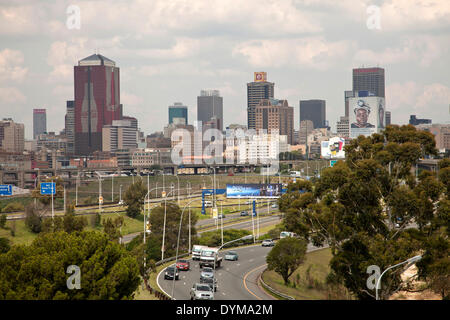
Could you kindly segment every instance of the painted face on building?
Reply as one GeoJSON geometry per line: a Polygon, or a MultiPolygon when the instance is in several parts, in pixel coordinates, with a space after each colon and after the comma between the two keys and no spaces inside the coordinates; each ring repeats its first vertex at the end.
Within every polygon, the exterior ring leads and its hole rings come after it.
{"type": "Polygon", "coordinates": [[[356,121],[359,127],[365,127],[367,123],[368,119],[368,111],[365,109],[361,108],[356,110],[356,121]]]}

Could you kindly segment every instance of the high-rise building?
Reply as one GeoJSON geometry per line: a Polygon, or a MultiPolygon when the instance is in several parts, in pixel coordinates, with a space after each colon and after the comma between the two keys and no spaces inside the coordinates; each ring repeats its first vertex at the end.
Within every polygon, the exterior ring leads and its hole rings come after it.
{"type": "Polygon", "coordinates": [[[130,122],[130,126],[136,129],[137,131],[138,129],[138,120],[134,117],[128,116],[124,116],[123,115],[122,120],[128,120],[130,122]]]}
{"type": "Polygon", "coordinates": [[[267,72],[254,72],[254,81],[247,84],[247,114],[248,116],[247,121],[248,121],[247,125],[248,129],[255,129],[255,108],[259,103],[261,99],[274,99],[274,83],[267,81],[267,72]]]}
{"type": "Polygon", "coordinates": [[[276,133],[280,135],[286,135],[288,140],[288,144],[293,144],[293,133],[294,129],[293,122],[294,112],[293,107],[289,106],[287,100],[269,99],[262,99],[259,104],[255,106],[255,129],[259,130],[263,129],[267,130],[267,134],[276,133]]]}
{"type": "Polygon", "coordinates": [[[364,91],[368,91],[372,93],[376,96],[385,98],[385,71],[383,68],[375,67],[368,68],[357,68],[353,69],[353,92],[364,91]]]}
{"type": "Polygon", "coordinates": [[[306,145],[308,136],[313,130],[314,129],[314,125],[312,121],[310,120],[303,120],[300,122],[299,137],[299,144],[306,145]]]}
{"type": "Polygon", "coordinates": [[[315,99],[313,100],[300,100],[299,104],[300,110],[300,122],[304,120],[310,120],[313,122],[314,128],[321,128],[327,126],[326,119],[326,100],[319,100],[315,99]]]}
{"type": "Polygon", "coordinates": [[[355,92],[346,90],[347,91],[344,91],[345,110],[345,117],[349,117],[349,98],[350,98],[354,97],[354,93],[355,92]]]}
{"type": "Polygon", "coordinates": [[[46,119],[46,109],[33,109],[33,139],[37,139],[38,134],[39,135],[47,132],[46,119]]]}
{"type": "Polygon", "coordinates": [[[349,125],[349,117],[342,117],[341,115],[340,119],[341,120],[337,122],[337,132],[338,136],[343,137],[348,137],[350,136],[349,125]]]}
{"type": "Polygon", "coordinates": [[[72,100],[70,101],[66,101],[66,106],[65,127],[65,132],[67,139],[67,148],[66,150],[68,154],[74,154],[75,150],[75,114],[74,101],[72,100]]]}
{"type": "Polygon", "coordinates": [[[22,153],[24,150],[24,146],[25,142],[24,137],[24,124],[16,123],[10,118],[4,118],[0,123],[0,149],[7,152],[22,153]]]}
{"type": "Polygon", "coordinates": [[[431,124],[432,122],[432,120],[430,119],[420,119],[415,116],[417,115],[410,115],[410,117],[409,124],[413,125],[426,124],[431,124]]]}
{"type": "Polygon", "coordinates": [[[391,112],[389,111],[385,111],[385,125],[387,126],[391,124],[391,112]]]}
{"type": "Polygon", "coordinates": [[[115,66],[115,62],[99,54],[94,54],[79,61],[77,66],[74,67],[75,90],[75,155],[88,155],[96,151],[102,150],[102,128],[106,125],[111,125],[113,120],[122,120],[122,107],[120,103],[120,85],[119,68],[115,66]]]}
{"type": "Polygon", "coordinates": [[[197,98],[197,120],[203,123],[210,121],[214,117],[218,119],[220,126],[219,130],[222,131],[223,129],[223,97],[220,96],[219,90],[201,90],[201,94],[197,98]]]}
{"type": "Polygon", "coordinates": [[[107,152],[115,152],[118,150],[129,150],[137,148],[137,129],[133,127],[130,120],[114,120],[111,125],[107,125],[102,128],[102,144],[103,146],[102,151],[107,152]]]}
{"type": "Polygon", "coordinates": [[[179,119],[175,121],[176,124],[182,124],[187,125],[188,123],[188,110],[187,106],[185,106],[180,102],[175,102],[173,106],[169,106],[169,124],[175,123],[174,122],[174,119],[179,119]]]}

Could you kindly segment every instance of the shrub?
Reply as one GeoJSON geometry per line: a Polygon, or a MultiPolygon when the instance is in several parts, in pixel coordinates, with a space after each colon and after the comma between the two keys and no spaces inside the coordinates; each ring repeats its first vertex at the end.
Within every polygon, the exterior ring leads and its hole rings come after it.
{"type": "Polygon", "coordinates": [[[11,212],[22,211],[25,209],[23,204],[22,204],[18,202],[12,202],[8,204],[2,209],[3,214],[4,213],[8,213],[11,212]]]}

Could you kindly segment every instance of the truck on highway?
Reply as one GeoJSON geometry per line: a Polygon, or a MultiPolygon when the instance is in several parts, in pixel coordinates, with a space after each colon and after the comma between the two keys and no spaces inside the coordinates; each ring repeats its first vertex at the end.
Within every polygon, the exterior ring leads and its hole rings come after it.
{"type": "Polygon", "coordinates": [[[280,234],[280,239],[282,239],[288,237],[296,237],[297,235],[295,233],[286,231],[282,231],[280,234]]]}
{"type": "Polygon", "coordinates": [[[200,260],[201,250],[205,248],[207,248],[207,246],[199,245],[194,245],[192,249],[192,259],[195,260],[200,260]]]}
{"type": "Polygon", "coordinates": [[[219,268],[221,264],[223,258],[219,255],[219,248],[214,248],[208,247],[201,250],[200,260],[199,267],[201,268],[204,266],[208,266],[214,268],[219,268]]]}

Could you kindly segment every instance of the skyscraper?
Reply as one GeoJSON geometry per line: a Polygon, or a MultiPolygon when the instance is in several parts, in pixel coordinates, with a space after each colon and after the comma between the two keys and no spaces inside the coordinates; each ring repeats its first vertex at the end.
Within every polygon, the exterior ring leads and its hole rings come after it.
{"type": "Polygon", "coordinates": [[[368,91],[372,93],[376,96],[385,98],[385,71],[383,68],[375,67],[369,68],[357,68],[353,69],[353,92],[364,91],[368,91]]]}
{"type": "Polygon", "coordinates": [[[46,109],[33,109],[33,139],[37,139],[38,135],[47,132],[46,121],[46,109]]]}
{"type": "Polygon", "coordinates": [[[0,149],[7,152],[11,152],[20,153],[24,151],[24,142],[25,144],[24,135],[24,124],[16,123],[10,118],[4,118],[0,123],[0,149]]]}
{"type": "Polygon", "coordinates": [[[247,94],[248,102],[247,106],[248,124],[248,129],[255,129],[255,108],[259,103],[261,99],[274,99],[274,83],[268,82],[267,79],[267,72],[254,72],[254,81],[247,84],[247,94]]]}
{"type": "Polygon", "coordinates": [[[304,120],[310,120],[313,122],[314,128],[321,128],[326,126],[326,100],[300,100],[299,106],[300,108],[300,122],[304,120]]]}
{"type": "Polygon", "coordinates": [[[218,119],[220,126],[219,130],[222,131],[223,129],[223,99],[220,94],[219,90],[201,90],[201,94],[197,98],[197,120],[203,123],[210,121],[214,117],[218,119]]]}
{"type": "Polygon", "coordinates": [[[387,126],[391,124],[391,112],[389,111],[385,111],[385,125],[387,126]]]}
{"type": "Polygon", "coordinates": [[[75,90],[75,151],[76,155],[88,155],[95,151],[102,151],[102,128],[106,125],[111,125],[113,120],[122,120],[122,108],[120,102],[120,97],[119,68],[115,66],[115,62],[99,54],[94,54],[79,61],[78,66],[74,66],[75,90]]]}
{"type": "Polygon", "coordinates": [[[176,118],[179,120],[175,120],[176,124],[182,124],[187,125],[188,123],[188,110],[187,106],[185,106],[180,102],[175,102],[173,106],[169,106],[169,124],[175,123],[174,122],[174,118],[176,118]]]}
{"type": "Polygon", "coordinates": [[[65,127],[65,131],[67,139],[67,147],[66,149],[68,154],[74,154],[75,150],[74,148],[75,144],[75,114],[74,101],[72,100],[70,101],[66,101],[66,106],[65,127]]]}
{"type": "Polygon", "coordinates": [[[274,130],[281,135],[287,135],[287,144],[293,144],[293,133],[294,129],[293,122],[293,117],[294,113],[293,108],[289,105],[287,100],[270,99],[262,99],[259,104],[255,107],[255,130],[265,129],[269,135],[274,130]]]}

